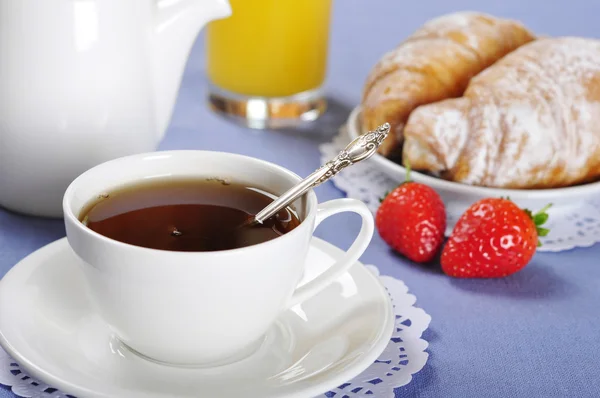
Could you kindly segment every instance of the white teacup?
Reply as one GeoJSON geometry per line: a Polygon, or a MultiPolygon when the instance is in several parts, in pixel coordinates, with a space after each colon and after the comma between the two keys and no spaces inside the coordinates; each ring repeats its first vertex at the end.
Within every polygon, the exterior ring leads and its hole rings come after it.
{"type": "Polygon", "coordinates": [[[299,176],[281,167],[261,160],[234,154],[203,151],[171,151],[129,156],[104,163],[89,170],[74,180],[65,192],[63,206],[68,240],[75,253],[83,260],[82,266],[92,299],[101,315],[123,343],[143,355],[157,361],[181,365],[215,365],[234,361],[247,355],[257,348],[266,332],[282,311],[313,296],[333,282],[358,260],[372,239],[374,224],[371,213],[361,201],[340,198],[319,205],[313,191],[293,204],[302,223],[293,230],[270,241],[239,249],[211,252],[179,252],[156,250],[125,244],[100,235],[83,225],[78,218],[80,211],[100,194],[120,187],[153,178],[178,177],[218,177],[262,189],[279,195],[300,181],[299,176]],[[324,219],[334,214],[348,211],[362,216],[362,226],[356,240],[343,258],[314,280],[298,288],[313,231],[324,219]]]}

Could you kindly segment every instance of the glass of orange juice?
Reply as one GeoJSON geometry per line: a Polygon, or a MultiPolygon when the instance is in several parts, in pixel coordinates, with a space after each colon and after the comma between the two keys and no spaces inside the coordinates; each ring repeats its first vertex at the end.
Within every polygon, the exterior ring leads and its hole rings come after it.
{"type": "Polygon", "coordinates": [[[326,101],[320,90],[326,76],[330,18],[333,0],[229,0],[233,11],[231,17],[210,23],[206,30],[207,70],[210,83],[209,102],[214,110],[242,120],[250,127],[259,128],[287,127],[314,120],[326,110],[326,101]]]}

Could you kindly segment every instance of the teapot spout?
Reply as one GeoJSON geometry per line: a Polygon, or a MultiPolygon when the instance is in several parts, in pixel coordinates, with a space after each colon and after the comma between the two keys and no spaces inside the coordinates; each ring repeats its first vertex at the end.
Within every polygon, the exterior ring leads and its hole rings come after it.
{"type": "Polygon", "coordinates": [[[161,139],[170,121],[188,56],[192,46],[199,32],[205,24],[212,20],[226,17],[232,14],[228,0],[162,0],[157,3],[156,18],[154,29],[153,49],[155,110],[156,114],[158,131],[161,139]]]}

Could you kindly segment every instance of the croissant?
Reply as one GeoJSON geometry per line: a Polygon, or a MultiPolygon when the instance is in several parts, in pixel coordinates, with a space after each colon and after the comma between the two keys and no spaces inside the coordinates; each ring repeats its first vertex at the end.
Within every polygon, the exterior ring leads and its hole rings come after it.
{"type": "Polygon", "coordinates": [[[521,47],[472,79],[463,97],[422,106],[413,111],[404,130],[403,160],[409,162],[413,168],[439,174],[445,178],[462,183],[492,187],[515,188],[554,188],[588,182],[600,178],[600,40],[566,37],[564,38],[541,39],[521,47]]]}
{"type": "Polygon", "coordinates": [[[502,57],[520,46],[533,40],[534,36],[520,24],[514,21],[497,18],[485,14],[470,12],[460,12],[436,18],[428,22],[394,50],[384,55],[369,74],[364,87],[362,103],[362,126],[364,131],[369,131],[386,122],[390,122],[393,131],[378,151],[385,156],[399,152],[402,141],[402,131],[405,123],[413,109],[420,105],[462,95],[470,79],[502,57]]]}

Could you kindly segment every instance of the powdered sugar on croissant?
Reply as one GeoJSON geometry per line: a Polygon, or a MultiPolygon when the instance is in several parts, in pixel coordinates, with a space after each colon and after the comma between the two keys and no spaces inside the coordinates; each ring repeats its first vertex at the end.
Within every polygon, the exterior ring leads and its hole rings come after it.
{"type": "Polygon", "coordinates": [[[471,78],[509,52],[534,39],[534,35],[518,22],[473,12],[458,12],[436,18],[426,23],[412,35],[393,50],[384,55],[373,68],[365,83],[362,104],[362,126],[365,131],[373,129],[385,122],[390,122],[394,133],[389,136],[378,151],[387,156],[399,150],[402,142],[402,133],[404,125],[410,114],[417,106],[462,95],[471,78]]]}
{"type": "Polygon", "coordinates": [[[518,188],[548,188],[572,185],[600,178],[600,40],[566,37],[538,40],[526,45],[511,53],[472,79],[463,97],[422,106],[413,111],[404,130],[405,140],[403,156],[414,168],[439,173],[446,178],[463,183],[495,187],[518,188]]]}

